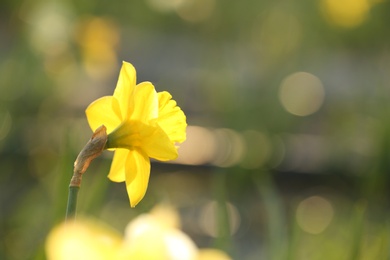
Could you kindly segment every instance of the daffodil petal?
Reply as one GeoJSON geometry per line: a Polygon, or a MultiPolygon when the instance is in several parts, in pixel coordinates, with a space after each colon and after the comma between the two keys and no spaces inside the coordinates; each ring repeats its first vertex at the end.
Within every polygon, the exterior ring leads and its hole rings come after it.
{"type": "Polygon", "coordinates": [[[141,133],[140,131],[140,136],[141,142],[140,142],[142,150],[146,152],[149,157],[162,161],[172,160],[177,158],[178,154],[177,149],[174,144],[160,126],[157,125],[153,127],[151,126],[143,127],[141,133]]]}
{"type": "Polygon", "coordinates": [[[173,142],[177,142],[182,143],[186,138],[186,129],[187,125],[186,121],[186,117],[183,111],[177,105],[176,101],[172,100],[172,96],[168,92],[164,91],[158,93],[159,105],[159,115],[157,121],[158,123],[164,131],[173,142]]]}
{"type": "Polygon", "coordinates": [[[86,110],[86,114],[88,122],[92,130],[94,131],[103,124],[107,129],[107,133],[111,132],[117,127],[121,124],[120,115],[119,116],[118,104],[117,100],[111,96],[106,96],[96,100],[89,105],[86,110]]]}
{"type": "Polygon", "coordinates": [[[125,120],[128,116],[128,111],[133,109],[133,102],[132,98],[134,89],[136,85],[136,71],[132,64],[125,62],[123,62],[118,80],[113,96],[119,101],[120,108],[121,114],[121,121],[125,120]]]}
{"type": "Polygon", "coordinates": [[[126,178],[125,171],[125,167],[127,156],[128,158],[129,150],[127,149],[116,149],[115,152],[113,159],[108,177],[111,181],[117,182],[121,182],[125,181],[125,176],[126,178]]]}
{"type": "Polygon", "coordinates": [[[135,207],[143,198],[146,192],[149,180],[150,172],[150,161],[147,155],[143,152],[137,149],[133,150],[130,150],[126,160],[126,185],[127,191],[130,201],[131,207],[135,207]]]}
{"type": "Polygon", "coordinates": [[[154,87],[150,82],[142,82],[135,87],[134,94],[134,105],[132,113],[129,119],[135,120],[139,120],[143,122],[147,122],[153,118],[157,118],[158,114],[158,97],[154,87]]]}

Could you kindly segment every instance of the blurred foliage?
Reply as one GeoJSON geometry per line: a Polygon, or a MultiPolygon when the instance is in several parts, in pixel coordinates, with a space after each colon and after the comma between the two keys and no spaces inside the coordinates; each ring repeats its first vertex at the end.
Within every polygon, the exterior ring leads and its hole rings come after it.
{"type": "MultiPolygon", "coordinates": [[[[93,99],[112,93],[122,59],[133,63],[137,69],[139,81],[151,80],[159,91],[168,90],[186,113],[190,124],[212,129],[229,128],[245,140],[244,161],[218,166],[212,163],[201,165],[169,164],[153,164],[149,190],[144,201],[134,209],[129,208],[125,187],[106,180],[112,154],[107,153],[93,163],[85,176],[80,194],[79,211],[81,215],[91,215],[108,223],[121,232],[129,221],[162,201],[168,201],[178,208],[183,218],[183,229],[201,247],[214,245],[228,251],[235,259],[370,259],[387,259],[389,242],[388,201],[390,144],[389,89],[390,62],[388,25],[390,21],[390,2],[386,0],[353,0],[281,1],[156,0],[112,2],[83,0],[78,1],[26,1],[2,1],[0,5],[0,232],[0,259],[44,259],[44,243],[49,230],[64,218],[67,190],[75,157],[91,134],[83,111],[93,99]],[[284,81],[296,72],[305,72],[317,79],[325,94],[316,111],[304,116],[292,114],[295,106],[318,99],[304,92],[286,105],[279,96],[284,81]],[[333,209],[333,216],[322,232],[315,234],[299,225],[299,211],[317,226],[324,222],[311,215],[310,199],[319,197],[326,201],[319,210],[333,209]],[[201,216],[208,216],[205,207],[212,200],[217,210],[210,215],[220,222],[214,233],[200,222],[201,216]],[[234,217],[237,210],[239,219],[230,224],[234,217]]],[[[236,147],[227,145],[218,154],[236,147]]]]}

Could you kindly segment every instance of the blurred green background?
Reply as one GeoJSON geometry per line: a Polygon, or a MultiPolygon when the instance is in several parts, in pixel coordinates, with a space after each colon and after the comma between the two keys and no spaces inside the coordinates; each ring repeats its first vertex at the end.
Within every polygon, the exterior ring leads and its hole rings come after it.
{"type": "Polygon", "coordinates": [[[179,160],[169,164],[153,163],[150,183],[146,197],[135,209],[130,209],[124,184],[111,183],[106,177],[113,153],[108,152],[94,161],[85,175],[79,197],[78,213],[104,220],[121,232],[131,219],[161,202],[167,202],[175,206],[181,214],[183,230],[201,247],[216,247],[225,250],[235,259],[390,259],[389,201],[390,139],[390,33],[390,2],[385,0],[247,1],[192,0],[95,1],[87,0],[18,1],[2,0],[0,8],[0,259],[44,259],[44,242],[49,229],[64,219],[68,186],[75,158],[92,134],[83,111],[97,97],[113,94],[122,60],[130,62],[137,68],[138,81],[152,81],[158,91],[169,91],[188,117],[188,140],[182,146],[179,160]]]}

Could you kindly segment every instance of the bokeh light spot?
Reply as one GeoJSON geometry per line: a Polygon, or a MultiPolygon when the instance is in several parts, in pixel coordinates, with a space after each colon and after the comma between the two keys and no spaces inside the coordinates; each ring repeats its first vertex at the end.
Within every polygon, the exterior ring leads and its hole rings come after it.
{"type": "Polygon", "coordinates": [[[147,2],[151,8],[157,11],[162,12],[168,12],[174,10],[179,6],[181,5],[184,0],[148,0],[147,2]]]}
{"type": "Polygon", "coordinates": [[[214,131],[216,136],[217,144],[217,151],[214,155],[214,157],[211,163],[214,165],[221,167],[229,167],[234,165],[240,162],[244,154],[246,148],[244,140],[240,134],[230,129],[218,129],[214,131]]]}
{"type": "Polygon", "coordinates": [[[370,2],[367,0],[323,0],[321,4],[321,8],[325,16],[329,22],[339,26],[348,28],[355,27],[363,23],[367,19],[370,8],[370,2]]]}
{"type": "Polygon", "coordinates": [[[71,12],[70,8],[67,6],[58,2],[50,2],[50,4],[44,4],[34,7],[32,11],[27,12],[22,18],[31,26],[30,32],[29,30],[30,42],[34,49],[39,52],[50,55],[57,55],[67,50],[69,46],[69,40],[72,27],[71,12]]]}
{"type": "Polygon", "coordinates": [[[305,72],[298,72],[288,76],[288,77],[284,79],[280,87],[279,96],[280,101],[284,108],[290,113],[294,115],[301,116],[306,116],[314,113],[319,110],[323,103],[324,102],[325,94],[324,88],[320,80],[315,76],[309,73],[305,72]]]}
{"type": "Polygon", "coordinates": [[[296,212],[296,220],[300,228],[306,232],[312,234],[320,234],[328,227],[332,220],[334,215],[334,210],[332,205],[330,201],[322,197],[318,196],[313,196],[308,198],[301,201],[298,206],[296,212]]]}
{"type": "Polygon", "coordinates": [[[179,16],[184,20],[190,22],[196,23],[201,22],[206,20],[213,14],[215,7],[215,0],[184,0],[179,6],[178,4],[176,11],[179,16]]]}
{"type": "Polygon", "coordinates": [[[217,148],[216,145],[215,137],[211,130],[209,130],[206,128],[195,126],[187,126],[187,138],[185,142],[180,145],[179,152],[179,157],[173,162],[177,163],[191,165],[200,165],[209,163],[211,159],[214,155],[217,148]]]}
{"type": "MultiPolygon", "coordinates": [[[[206,234],[212,237],[218,237],[218,230],[219,226],[218,219],[219,219],[218,214],[219,214],[218,210],[219,204],[215,201],[210,201],[204,205],[201,210],[199,220],[199,225],[202,231],[206,234]]],[[[229,222],[229,226],[230,234],[232,235],[238,230],[241,221],[239,213],[236,207],[227,201],[226,205],[229,222]]]]}

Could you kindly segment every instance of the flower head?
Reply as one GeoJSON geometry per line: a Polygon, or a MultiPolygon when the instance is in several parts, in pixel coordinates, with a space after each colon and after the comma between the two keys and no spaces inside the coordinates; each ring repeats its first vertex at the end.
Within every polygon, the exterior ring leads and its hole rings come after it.
{"type": "Polygon", "coordinates": [[[130,63],[123,62],[116,88],[113,95],[100,98],[90,104],[86,110],[88,122],[93,131],[103,124],[107,129],[108,137],[106,148],[116,150],[108,177],[113,182],[121,182],[125,181],[131,207],[136,206],[145,195],[148,184],[150,172],[150,158],[164,161],[176,159],[178,155],[176,144],[183,142],[186,138],[186,117],[168,92],[156,92],[154,86],[149,82],[136,83],[136,70],[130,63]]]}

